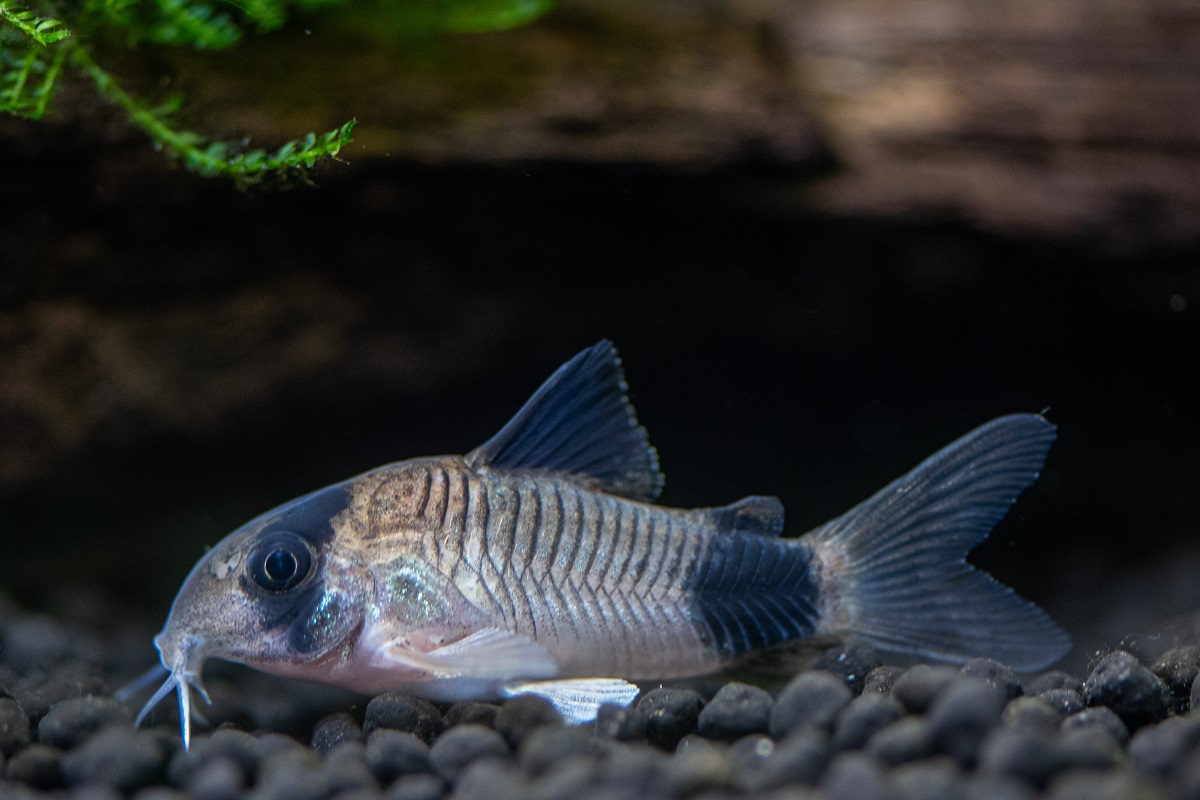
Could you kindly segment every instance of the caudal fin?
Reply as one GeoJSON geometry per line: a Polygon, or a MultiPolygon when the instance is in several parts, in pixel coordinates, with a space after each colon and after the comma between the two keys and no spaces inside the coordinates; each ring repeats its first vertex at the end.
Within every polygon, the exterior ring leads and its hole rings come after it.
{"type": "Polygon", "coordinates": [[[1036,670],[1054,663],[1070,649],[1070,638],[1043,611],[988,575],[964,563],[967,553],[985,539],[1022,491],[1036,479],[1055,436],[1055,427],[1039,415],[1019,414],[994,419],[946,447],[860,505],[808,535],[818,558],[825,561],[839,597],[836,625],[882,649],[939,660],[959,661],[982,656],[1004,662],[1020,670],[1036,670]]]}

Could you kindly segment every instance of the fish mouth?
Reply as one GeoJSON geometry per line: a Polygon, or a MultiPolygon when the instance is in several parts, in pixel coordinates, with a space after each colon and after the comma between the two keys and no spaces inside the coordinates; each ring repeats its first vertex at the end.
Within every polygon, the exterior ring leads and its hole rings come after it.
{"type": "Polygon", "coordinates": [[[211,700],[201,681],[200,673],[204,660],[211,653],[203,637],[192,637],[178,643],[167,640],[165,631],[154,639],[155,645],[160,653],[161,663],[115,694],[116,699],[125,700],[143,690],[166,671],[167,677],[141,709],[135,720],[135,726],[139,726],[153,709],[173,691],[177,692],[182,741],[185,751],[190,747],[190,727],[192,712],[191,689],[195,690],[206,703],[211,705],[211,700]]]}

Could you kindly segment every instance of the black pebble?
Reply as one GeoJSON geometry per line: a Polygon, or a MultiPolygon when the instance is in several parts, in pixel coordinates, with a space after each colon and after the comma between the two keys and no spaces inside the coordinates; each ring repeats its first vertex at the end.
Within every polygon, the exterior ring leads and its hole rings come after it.
{"type": "Polygon", "coordinates": [[[821,653],[812,665],[812,669],[828,672],[841,678],[848,688],[856,695],[862,692],[868,675],[883,663],[877,651],[864,643],[851,641],[848,645],[828,649],[821,653]]]}
{"type": "Polygon", "coordinates": [[[66,755],[62,761],[63,778],[68,786],[96,783],[109,784],[124,792],[129,793],[160,780],[165,772],[165,751],[159,738],[150,732],[114,727],[100,732],[66,755]]]}
{"type": "Polygon", "coordinates": [[[972,773],[958,784],[956,798],[960,800],[1035,800],[1037,790],[1025,783],[1003,775],[972,773]]]}
{"type": "Polygon", "coordinates": [[[865,746],[868,740],[877,732],[904,715],[905,709],[900,703],[890,696],[873,692],[867,692],[857,697],[840,712],[834,725],[833,747],[838,750],[860,749],[865,746]]]}
{"type": "Polygon", "coordinates": [[[1064,718],[1061,728],[1065,731],[1096,724],[1103,728],[1115,741],[1123,746],[1129,741],[1129,732],[1127,727],[1117,715],[1110,709],[1106,707],[1094,707],[1077,713],[1064,718]]]}
{"type": "Polygon", "coordinates": [[[951,667],[917,664],[895,679],[892,689],[892,695],[911,713],[921,714],[927,711],[937,696],[958,677],[958,671],[951,667]]]}
{"type": "Polygon", "coordinates": [[[362,728],[348,712],[337,712],[326,717],[317,723],[314,727],[311,740],[311,746],[320,753],[327,753],[341,743],[350,741],[361,742],[365,740],[362,728]]]}
{"type": "Polygon", "coordinates": [[[1025,685],[1025,694],[1030,696],[1039,695],[1048,691],[1060,689],[1069,689],[1078,692],[1081,687],[1081,681],[1075,676],[1062,670],[1050,670],[1035,677],[1025,685]]]}
{"type": "Polygon", "coordinates": [[[49,789],[62,785],[62,776],[61,765],[63,754],[58,748],[39,744],[34,744],[27,747],[10,760],[6,766],[6,773],[8,777],[39,789],[49,789]]]}
{"type": "Polygon", "coordinates": [[[503,736],[491,728],[477,725],[459,725],[441,735],[430,748],[430,759],[436,773],[452,785],[471,763],[483,758],[510,758],[511,751],[503,736]]]}
{"type": "Polygon", "coordinates": [[[445,714],[443,719],[444,727],[448,728],[462,724],[475,724],[494,728],[499,708],[493,704],[478,702],[459,702],[451,706],[445,714]]]}
{"type": "Polygon", "coordinates": [[[1122,761],[1125,755],[1121,746],[1102,725],[1086,725],[1061,732],[1056,748],[1062,769],[1084,769],[1101,770],[1113,768],[1122,761]]]}
{"type": "Polygon", "coordinates": [[[1193,686],[1196,677],[1200,672],[1200,648],[1191,645],[1175,648],[1162,655],[1153,665],[1152,670],[1167,686],[1174,713],[1181,714],[1188,710],[1193,686]]]}
{"type": "Polygon", "coordinates": [[[1008,666],[987,658],[976,658],[966,661],[960,670],[961,675],[982,679],[997,688],[1005,697],[1007,702],[1021,696],[1024,692],[1020,681],[1015,672],[1008,666]]]}
{"type": "Polygon", "coordinates": [[[867,675],[862,688],[862,692],[871,692],[887,694],[891,693],[896,680],[907,671],[904,667],[892,665],[883,665],[874,669],[867,675]]]}
{"type": "Polygon", "coordinates": [[[123,706],[110,698],[89,695],[85,697],[63,700],[54,704],[38,724],[38,742],[68,750],[82,742],[95,732],[103,728],[116,725],[130,726],[132,721],[129,711],[123,706]]]}
{"type": "Polygon", "coordinates": [[[1106,706],[1118,715],[1131,730],[1162,719],[1166,716],[1170,707],[1170,697],[1165,683],[1128,652],[1114,651],[1102,657],[1084,683],[1082,695],[1086,706],[1106,706]]]}
{"type": "Polygon", "coordinates": [[[31,740],[31,728],[28,716],[16,701],[9,698],[0,698],[0,754],[10,755],[29,744],[31,740]]]}
{"type": "Polygon", "coordinates": [[[35,669],[48,667],[72,654],[74,637],[63,625],[50,617],[39,615],[24,615],[7,623],[3,631],[3,645],[0,649],[5,662],[19,673],[26,673],[35,669]]]}
{"type": "Polygon", "coordinates": [[[1038,698],[1065,717],[1083,710],[1086,707],[1081,696],[1078,691],[1071,689],[1050,689],[1037,695],[1038,698]]]}
{"type": "Polygon", "coordinates": [[[516,750],[527,735],[538,728],[546,725],[560,726],[564,724],[562,718],[549,701],[536,695],[522,695],[505,702],[498,711],[495,722],[495,728],[504,737],[511,749],[516,750]]]}
{"type": "Polygon", "coordinates": [[[594,730],[596,735],[619,741],[626,741],[643,740],[646,735],[646,717],[643,711],[635,707],[624,707],[612,704],[604,704],[599,708],[594,730]]]}
{"type": "Polygon", "coordinates": [[[327,755],[322,766],[328,793],[333,794],[355,790],[377,790],[377,782],[366,762],[364,745],[358,741],[346,741],[334,747],[327,755]]]}
{"type": "Polygon", "coordinates": [[[1008,727],[1022,729],[1035,729],[1051,732],[1057,731],[1063,719],[1063,714],[1040,698],[1032,697],[1019,697],[1010,701],[1005,708],[1001,718],[1004,725],[1008,727]]]}
{"type": "Polygon", "coordinates": [[[286,748],[264,757],[261,761],[256,784],[255,800],[318,800],[327,796],[325,776],[322,771],[322,758],[314,751],[307,748],[286,748]]]}
{"type": "Polygon", "coordinates": [[[1129,759],[1133,766],[1148,776],[1166,779],[1172,775],[1187,753],[1200,744],[1200,717],[1173,717],[1156,724],[1145,726],[1132,736],[1128,746],[1129,759]]]}
{"type": "Polygon", "coordinates": [[[951,756],[964,768],[974,767],[979,746],[992,727],[1000,720],[1005,704],[1005,696],[1000,689],[985,680],[963,676],[954,681],[940,693],[929,708],[928,717],[933,744],[937,750],[951,756]]]}
{"type": "Polygon", "coordinates": [[[674,750],[680,740],[688,734],[696,731],[699,716],[703,707],[703,701],[698,693],[689,689],[666,688],[656,688],[642,695],[637,704],[637,710],[644,715],[647,742],[665,750],[674,750]]]}
{"type": "Polygon", "coordinates": [[[659,793],[672,797],[696,796],[706,791],[718,791],[734,784],[734,772],[731,761],[725,749],[697,737],[688,747],[683,747],[664,764],[658,786],[659,793]]]}
{"type": "Polygon", "coordinates": [[[857,753],[843,753],[835,758],[824,775],[821,784],[826,800],[891,800],[892,795],[887,784],[884,773],[874,761],[865,755],[857,753]]]}
{"type": "Polygon", "coordinates": [[[385,729],[377,729],[368,736],[365,751],[366,762],[378,781],[385,786],[402,776],[414,774],[433,772],[429,746],[422,739],[411,733],[385,729]]]}
{"type": "Polygon", "coordinates": [[[732,741],[747,735],[766,732],[772,711],[772,696],[763,689],[738,682],[731,682],[724,685],[701,711],[697,721],[697,732],[706,738],[724,741],[732,741]]]}
{"type": "Polygon", "coordinates": [[[765,759],[756,774],[757,780],[741,784],[751,789],[759,788],[767,789],[799,784],[814,785],[819,781],[832,754],[828,736],[824,731],[813,728],[801,728],[780,742],[776,743],[772,752],[765,759]]]}
{"type": "Polygon", "coordinates": [[[838,715],[852,700],[854,696],[841,679],[827,672],[819,671],[808,671],[800,674],[790,681],[781,692],[770,713],[769,730],[773,737],[782,738],[801,727],[814,727],[827,731],[831,730],[838,715]]]}
{"type": "Polygon", "coordinates": [[[591,757],[573,756],[556,763],[534,783],[531,798],[538,800],[575,800],[596,784],[598,769],[597,761],[591,757]]]}
{"type": "Polygon", "coordinates": [[[932,752],[932,738],[929,722],[924,718],[915,715],[901,718],[876,733],[867,743],[866,752],[883,763],[893,766],[925,758],[932,752]]]}
{"type": "Polygon", "coordinates": [[[903,765],[894,770],[891,776],[891,785],[896,794],[903,800],[944,800],[955,797],[959,794],[958,785],[963,777],[953,760],[943,756],[903,765]]]}
{"type": "Polygon", "coordinates": [[[364,716],[363,733],[368,736],[374,729],[383,728],[413,733],[428,743],[433,741],[442,728],[442,718],[436,707],[427,700],[402,693],[386,693],[373,698],[367,705],[364,716]]]}
{"type": "Polygon", "coordinates": [[[521,744],[518,757],[522,769],[531,777],[538,777],[544,774],[554,765],[574,756],[588,756],[598,754],[602,746],[601,742],[587,732],[577,727],[552,727],[546,726],[531,732],[521,744]]]}
{"type": "Polygon", "coordinates": [[[242,796],[247,776],[241,766],[233,759],[226,756],[218,756],[207,761],[195,771],[185,785],[187,792],[195,800],[236,800],[242,796]]]}
{"type": "Polygon", "coordinates": [[[979,767],[983,772],[998,773],[1017,778],[1039,787],[1047,783],[1059,767],[1060,762],[1056,749],[1056,731],[1025,727],[1021,728],[1002,728],[994,730],[983,742],[979,754],[979,767]]]}
{"type": "Polygon", "coordinates": [[[1072,771],[1056,777],[1043,796],[1049,800],[1159,800],[1166,796],[1160,791],[1156,791],[1154,787],[1147,786],[1144,778],[1128,771],[1095,772],[1089,771],[1072,771]]]}
{"type": "Polygon", "coordinates": [[[766,735],[759,734],[745,737],[732,744],[728,750],[728,756],[737,776],[739,784],[747,787],[754,784],[762,770],[762,766],[769,757],[775,752],[776,742],[766,735]]]}
{"type": "Polygon", "coordinates": [[[514,765],[495,759],[483,759],[468,765],[462,772],[454,788],[453,797],[457,800],[498,800],[502,798],[522,798],[528,794],[528,787],[514,765]]]}
{"type": "Polygon", "coordinates": [[[445,793],[446,789],[444,781],[437,776],[424,774],[415,774],[401,777],[394,782],[385,794],[386,800],[439,800],[445,793]]]}

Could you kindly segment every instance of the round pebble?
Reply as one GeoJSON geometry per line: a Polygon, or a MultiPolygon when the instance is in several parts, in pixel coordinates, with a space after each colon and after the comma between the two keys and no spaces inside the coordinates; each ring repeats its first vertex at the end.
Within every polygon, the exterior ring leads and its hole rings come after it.
{"type": "Polygon", "coordinates": [[[468,765],[462,772],[453,792],[454,800],[497,800],[497,798],[522,798],[528,794],[528,787],[515,767],[505,762],[494,759],[483,759],[468,765]]]}
{"type": "Polygon", "coordinates": [[[319,752],[327,753],[343,742],[361,742],[365,740],[362,728],[349,713],[339,712],[325,717],[314,726],[311,742],[311,746],[319,752]]]}
{"type": "Polygon", "coordinates": [[[1010,701],[1005,708],[1001,718],[1003,724],[1008,727],[1022,729],[1036,729],[1052,732],[1057,730],[1063,720],[1063,714],[1040,698],[1034,697],[1019,697],[1010,701]]]}
{"type": "Polygon", "coordinates": [[[364,744],[359,741],[345,741],[333,748],[327,755],[322,768],[328,793],[333,794],[360,789],[377,790],[377,782],[366,762],[364,744]]]}
{"type": "Polygon", "coordinates": [[[1189,645],[1170,650],[1162,655],[1154,664],[1151,669],[1167,686],[1173,712],[1177,714],[1185,713],[1190,707],[1190,699],[1195,678],[1200,672],[1200,647],[1189,645]]]}
{"type": "Polygon", "coordinates": [[[433,772],[429,746],[422,739],[411,733],[386,729],[377,729],[368,736],[365,751],[366,762],[378,781],[385,786],[405,775],[433,772]]]}
{"type": "Polygon", "coordinates": [[[730,682],[723,686],[706,706],[701,711],[697,720],[697,731],[701,736],[720,741],[732,741],[747,735],[766,732],[772,712],[773,700],[769,693],[760,688],[737,682],[730,682]]]}
{"type": "Polygon", "coordinates": [[[909,669],[903,674],[896,678],[892,688],[892,695],[911,713],[924,713],[932,704],[937,695],[952,683],[958,676],[958,671],[951,667],[919,664],[909,669]]]}
{"type": "Polygon", "coordinates": [[[928,720],[932,742],[938,751],[951,756],[964,768],[973,768],[979,746],[990,730],[1000,720],[1005,704],[1005,696],[1001,690],[985,680],[963,675],[940,692],[928,710],[928,720]]]}
{"type": "Polygon", "coordinates": [[[873,735],[904,715],[905,709],[898,701],[888,695],[868,691],[853,700],[839,713],[834,726],[833,747],[838,750],[862,749],[873,735]]]}
{"type": "Polygon", "coordinates": [[[60,749],[46,745],[34,744],[27,747],[7,762],[5,773],[7,777],[38,789],[50,789],[61,785],[63,780],[61,765],[63,754],[60,749]]]}
{"type": "Polygon", "coordinates": [[[500,707],[495,720],[495,727],[505,739],[514,751],[529,733],[543,726],[560,726],[564,724],[562,718],[547,699],[533,695],[522,695],[507,701],[500,707]]]}
{"type": "Polygon", "coordinates": [[[832,755],[829,737],[824,731],[813,728],[802,728],[776,744],[772,752],[765,758],[756,774],[756,780],[742,784],[747,788],[769,789],[798,784],[817,785],[832,755]]]}
{"type": "Polygon", "coordinates": [[[1111,709],[1104,707],[1088,708],[1063,719],[1062,729],[1067,730],[1090,725],[1097,725],[1101,727],[1116,741],[1123,746],[1129,741],[1129,730],[1122,721],[1111,709]]]}
{"type": "Polygon", "coordinates": [[[373,698],[368,704],[364,712],[363,734],[368,735],[376,729],[382,728],[413,733],[428,743],[433,741],[442,728],[442,718],[436,707],[427,700],[402,693],[386,693],[373,698]]]}
{"type": "Polygon", "coordinates": [[[1038,698],[1057,711],[1064,717],[1074,714],[1086,708],[1082,697],[1079,692],[1073,689],[1060,688],[1047,690],[1037,695],[1038,698]]]}
{"type": "Polygon", "coordinates": [[[987,658],[975,658],[966,661],[960,670],[960,675],[981,679],[995,687],[1005,697],[1006,701],[1010,701],[1024,694],[1021,682],[1011,667],[987,658]]]}
{"type": "Polygon", "coordinates": [[[507,759],[511,754],[508,744],[500,733],[488,727],[477,725],[461,725],[450,729],[439,737],[430,748],[430,760],[436,773],[449,783],[454,784],[462,772],[473,762],[480,759],[491,758],[507,759]]]}
{"type": "Polygon", "coordinates": [[[907,671],[904,667],[893,665],[883,665],[874,669],[867,675],[862,688],[862,692],[873,692],[887,694],[891,694],[896,680],[907,671]]]}
{"type": "Polygon", "coordinates": [[[594,728],[595,735],[619,741],[627,741],[642,740],[646,738],[646,716],[644,711],[636,707],[624,707],[611,704],[604,704],[599,709],[594,728]]]}
{"type": "Polygon", "coordinates": [[[594,736],[576,727],[558,727],[546,726],[531,732],[521,744],[518,756],[519,763],[526,774],[532,777],[538,777],[544,774],[554,765],[572,757],[597,754],[601,748],[601,744],[594,736]]]}
{"type": "Polygon", "coordinates": [[[1200,744],[1200,717],[1171,717],[1159,723],[1143,727],[1134,734],[1127,745],[1131,764],[1142,773],[1156,778],[1167,778],[1171,776],[1187,754],[1200,744]]]}
{"type": "Polygon", "coordinates": [[[773,737],[782,738],[802,726],[814,727],[827,731],[831,730],[839,714],[852,700],[854,695],[841,679],[827,672],[809,671],[800,674],[785,686],[771,710],[768,729],[773,737]]]}
{"type": "Polygon", "coordinates": [[[1026,726],[1022,727],[995,729],[982,743],[979,754],[979,769],[986,773],[998,773],[1019,779],[1038,787],[1044,786],[1059,768],[1059,759],[1056,750],[1056,731],[1026,726]]]}
{"type": "Polygon", "coordinates": [[[497,705],[479,702],[459,702],[451,706],[446,712],[443,718],[444,727],[448,728],[462,724],[469,724],[482,725],[495,728],[495,722],[499,709],[497,705]]]}
{"type": "Polygon", "coordinates": [[[112,727],[101,731],[62,758],[62,773],[67,786],[74,786],[89,783],[106,783],[125,793],[129,793],[160,780],[165,772],[166,753],[158,737],[149,732],[116,727],[112,727]]]}
{"type": "Polygon", "coordinates": [[[1170,707],[1170,697],[1166,684],[1130,653],[1122,651],[1114,651],[1101,658],[1084,683],[1082,694],[1086,706],[1106,706],[1116,713],[1131,730],[1162,719],[1167,715],[1170,707]]]}
{"type": "Polygon", "coordinates": [[[29,744],[31,740],[31,728],[28,716],[17,702],[8,697],[0,698],[0,754],[10,755],[29,744]]]}
{"type": "Polygon", "coordinates": [[[126,708],[110,698],[90,696],[65,700],[53,704],[38,725],[38,742],[68,750],[82,742],[95,732],[103,728],[116,725],[128,726],[132,724],[130,713],[126,708]]]}
{"type": "Polygon", "coordinates": [[[891,786],[895,794],[902,800],[943,800],[957,795],[961,774],[953,760],[945,757],[935,757],[923,761],[904,764],[894,770],[891,775],[891,786]]]}
{"type": "Polygon", "coordinates": [[[862,692],[869,674],[882,665],[882,659],[875,649],[861,642],[853,641],[842,646],[828,649],[821,653],[812,665],[813,669],[830,673],[840,677],[847,687],[856,695],[862,692]]]}
{"type": "Polygon", "coordinates": [[[194,800],[238,800],[242,795],[247,779],[245,772],[235,760],[226,756],[218,756],[206,762],[196,770],[184,787],[194,800]]]}
{"type": "Polygon", "coordinates": [[[1102,725],[1087,725],[1063,731],[1056,744],[1057,753],[1062,769],[1080,769],[1099,770],[1110,769],[1121,763],[1126,758],[1121,746],[1102,725]]]}
{"type": "Polygon", "coordinates": [[[699,694],[692,690],[663,687],[644,693],[637,703],[637,709],[645,718],[646,739],[652,744],[665,750],[673,750],[684,736],[695,731],[704,702],[699,694]]]}
{"type": "Polygon", "coordinates": [[[834,758],[820,783],[827,800],[891,800],[892,796],[882,769],[873,759],[858,753],[844,753],[834,758]]]}
{"type": "Polygon", "coordinates": [[[446,792],[445,782],[440,777],[426,774],[415,774],[402,776],[394,782],[387,791],[385,795],[386,800],[440,800],[446,792]]]}
{"type": "Polygon", "coordinates": [[[866,752],[887,765],[894,766],[924,758],[932,752],[932,737],[929,722],[925,718],[913,715],[901,718],[876,733],[867,743],[866,752]]]}

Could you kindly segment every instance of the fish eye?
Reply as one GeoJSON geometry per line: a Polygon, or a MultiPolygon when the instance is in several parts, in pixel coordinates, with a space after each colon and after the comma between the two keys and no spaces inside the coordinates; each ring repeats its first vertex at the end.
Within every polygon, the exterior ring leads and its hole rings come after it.
{"type": "Polygon", "coordinates": [[[285,592],[295,587],[307,577],[312,565],[312,556],[308,544],[296,534],[288,531],[281,531],[273,533],[253,549],[249,561],[251,576],[260,587],[271,592],[285,592]]]}

